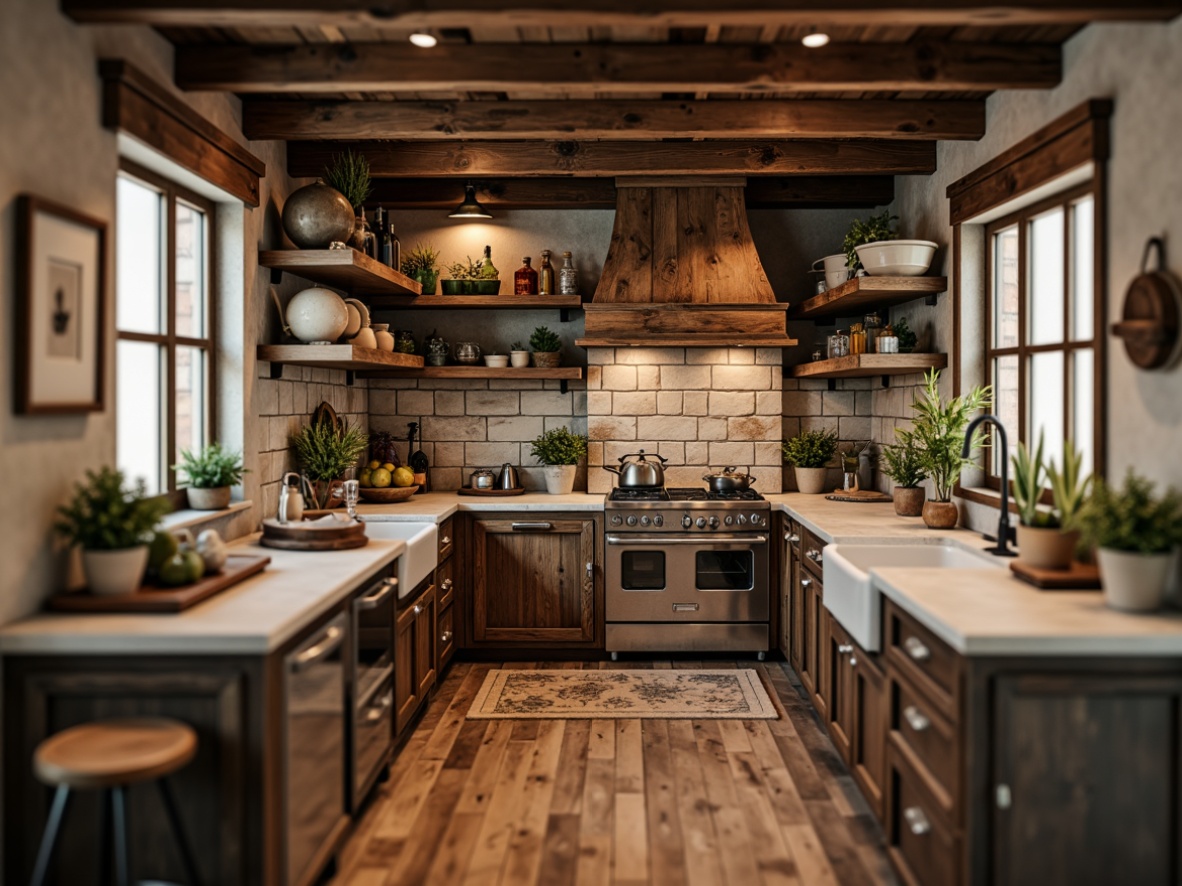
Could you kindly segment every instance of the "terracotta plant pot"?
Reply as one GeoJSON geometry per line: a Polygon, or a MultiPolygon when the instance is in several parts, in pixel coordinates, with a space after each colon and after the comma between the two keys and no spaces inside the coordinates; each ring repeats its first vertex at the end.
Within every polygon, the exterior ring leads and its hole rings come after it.
{"type": "Polygon", "coordinates": [[[1097,554],[1105,602],[1109,606],[1118,610],[1142,612],[1155,610],[1161,607],[1168,578],[1174,565],[1175,551],[1157,554],[1146,554],[1099,547],[1097,554]]]}
{"type": "Polygon", "coordinates": [[[542,468],[547,492],[551,494],[570,494],[573,490],[576,477],[577,465],[549,465],[542,468]]]}
{"type": "Polygon", "coordinates": [[[195,510],[220,510],[228,507],[231,499],[231,487],[202,488],[188,487],[187,492],[188,507],[195,510]]]}
{"type": "Polygon", "coordinates": [[[795,467],[794,470],[798,491],[805,494],[824,494],[827,490],[828,468],[809,468],[795,467]]]}
{"type": "Polygon", "coordinates": [[[133,547],[113,550],[82,550],[83,567],[89,590],[92,594],[108,596],[130,594],[139,589],[148,563],[149,549],[146,544],[133,547]]]}
{"type": "Polygon", "coordinates": [[[924,522],[929,528],[938,529],[951,529],[956,527],[958,520],[958,509],[956,503],[949,501],[929,501],[924,503],[921,511],[924,522]]]}
{"type": "Polygon", "coordinates": [[[1069,569],[1074,559],[1075,551],[1079,541],[1079,531],[1064,532],[1057,528],[1047,528],[1026,526],[1019,524],[1017,528],[1017,542],[1020,561],[1034,568],[1058,570],[1069,569]]]}
{"type": "Polygon", "coordinates": [[[554,352],[533,352],[531,358],[534,366],[541,368],[555,368],[559,366],[561,361],[561,352],[556,351],[554,352]]]}
{"type": "Polygon", "coordinates": [[[895,486],[892,495],[896,514],[905,517],[919,517],[923,512],[926,495],[924,487],[909,487],[895,486]]]}

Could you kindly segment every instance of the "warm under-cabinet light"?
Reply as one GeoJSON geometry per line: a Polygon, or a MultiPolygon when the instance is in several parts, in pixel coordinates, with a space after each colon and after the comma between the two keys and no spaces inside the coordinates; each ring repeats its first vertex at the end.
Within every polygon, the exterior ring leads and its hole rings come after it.
{"type": "Polygon", "coordinates": [[[437,38],[432,34],[424,32],[411,33],[409,37],[410,42],[417,47],[426,48],[431,48],[436,46],[438,42],[437,38]]]}
{"type": "Polygon", "coordinates": [[[819,32],[812,28],[809,33],[804,36],[801,41],[803,45],[809,48],[819,48],[825,46],[830,42],[830,38],[828,34],[823,32],[819,32]]]}
{"type": "Polygon", "coordinates": [[[487,219],[493,218],[492,214],[476,199],[475,186],[471,181],[466,184],[464,199],[448,217],[455,219],[470,219],[474,218],[487,219]]]}

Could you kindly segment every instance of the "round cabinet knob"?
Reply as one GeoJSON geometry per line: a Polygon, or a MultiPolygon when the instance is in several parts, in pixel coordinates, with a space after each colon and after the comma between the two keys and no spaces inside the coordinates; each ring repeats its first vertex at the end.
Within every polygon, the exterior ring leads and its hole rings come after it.
{"type": "Polygon", "coordinates": [[[693,525],[693,521],[691,517],[687,514],[682,517],[682,527],[688,529],[693,525]]]}
{"type": "Polygon", "coordinates": [[[717,529],[719,525],[719,520],[717,516],[711,516],[709,519],[709,525],[711,529],[717,529]]]}
{"type": "Polygon", "coordinates": [[[652,518],[653,525],[659,527],[663,526],[664,521],[662,516],[658,514],[652,518]]]}
{"type": "Polygon", "coordinates": [[[629,515],[626,520],[627,526],[636,526],[638,521],[636,515],[629,515]]]}
{"type": "Polygon", "coordinates": [[[645,515],[640,518],[640,524],[643,526],[649,526],[651,523],[651,518],[647,515],[645,515]]]}
{"type": "Polygon", "coordinates": [[[618,526],[623,523],[623,518],[618,514],[611,516],[611,521],[612,525],[618,526]]]}
{"type": "Polygon", "coordinates": [[[745,525],[748,521],[747,516],[743,514],[739,514],[736,519],[737,524],[741,526],[745,525]]]}
{"type": "Polygon", "coordinates": [[[705,528],[707,522],[705,517],[698,517],[695,522],[695,525],[699,528],[705,528]]]}

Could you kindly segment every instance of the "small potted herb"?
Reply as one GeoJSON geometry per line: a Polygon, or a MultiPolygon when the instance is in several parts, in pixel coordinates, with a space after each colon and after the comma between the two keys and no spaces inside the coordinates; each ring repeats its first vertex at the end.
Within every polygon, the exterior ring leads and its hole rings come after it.
{"type": "Polygon", "coordinates": [[[1097,478],[1091,496],[1078,517],[1084,540],[1096,547],[1105,601],[1112,608],[1133,611],[1150,611],[1159,608],[1182,541],[1182,496],[1171,488],[1160,496],[1154,496],[1154,485],[1148,480],[1138,476],[1130,469],[1120,490],[1097,478]]]}
{"type": "Polygon", "coordinates": [[[837,431],[806,430],[781,445],[785,462],[793,466],[798,490],[806,494],[820,494],[826,491],[828,468],[838,447],[837,431]]]}
{"type": "Polygon", "coordinates": [[[969,457],[961,457],[966,429],[974,415],[990,405],[992,395],[989,387],[975,387],[968,394],[953,398],[945,403],[941,398],[938,387],[939,370],[932,370],[927,374],[923,399],[915,400],[913,407],[915,414],[911,438],[919,449],[921,467],[933,483],[935,498],[924,503],[922,513],[925,524],[931,528],[948,529],[956,526],[959,514],[957,506],[951,499],[952,492],[964,468],[973,465],[973,457],[983,444],[985,435],[979,430],[975,432],[969,448],[969,457]]]}
{"type": "Polygon", "coordinates": [[[1075,525],[1078,510],[1086,496],[1091,476],[1081,477],[1082,458],[1070,440],[1065,441],[1064,468],[1062,472],[1043,459],[1044,440],[1041,432],[1033,455],[1022,442],[1011,462],[1014,472],[1013,495],[1019,518],[1017,538],[1021,560],[1034,568],[1051,569],[1068,569],[1073,561],[1080,534],[1075,525]],[[1053,505],[1050,509],[1039,508],[1039,501],[1049,481],[1052,489],[1053,505]]]}
{"type": "Polygon", "coordinates": [[[512,367],[517,368],[521,368],[529,366],[530,358],[530,353],[520,341],[515,341],[510,347],[510,362],[512,367]]]}
{"type": "Polygon", "coordinates": [[[86,471],[86,484],[76,484],[73,500],[58,510],[59,518],[55,525],[56,531],[71,543],[81,546],[83,567],[90,592],[99,595],[118,595],[132,593],[140,587],[148,561],[150,544],[160,518],[171,509],[164,498],[149,498],[142,480],[128,488],[122,472],[105,466],[97,472],[86,471]]]}
{"type": "Polygon", "coordinates": [[[427,365],[434,366],[445,366],[451,352],[448,342],[438,335],[436,331],[432,332],[425,340],[424,345],[425,360],[427,365]]]}
{"type": "Polygon", "coordinates": [[[349,240],[350,246],[361,251],[365,250],[365,236],[367,224],[363,207],[372,191],[369,162],[363,154],[355,154],[350,148],[343,153],[334,155],[331,165],[325,169],[325,181],[333,188],[343,194],[353,208],[356,218],[353,231],[349,240]]]}
{"type": "Polygon", "coordinates": [[[542,326],[535,329],[530,338],[530,346],[533,352],[532,360],[534,367],[558,368],[561,362],[561,351],[562,343],[560,337],[547,327],[542,326]]]}
{"type": "Polygon", "coordinates": [[[184,473],[187,486],[186,492],[189,507],[196,510],[219,510],[230,506],[231,487],[240,483],[245,472],[241,453],[223,449],[220,443],[215,442],[195,455],[186,449],[181,451],[181,464],[172,466],[177,470],[184,473]]]}
{"type": "Polygon", "coordinates": [[[898,340],[898,349],[900,353],[912,353],[918,342],[918,335],[909,326],[905,317],[901,317],[893,323],[893,330],[898,340]]]}
{"type": "Polygon", "coordinates": [[[907,517],[916,517],[921,516],[926,496],[925,490],[920,484],[928,478],[923,467],[921,455],[909,431],[895,429],[899,443],[885,446],[882,451],[883,473],[895,483],[892,493],[894,508],[897,515],[907,517]]]}
{"type": "Polygon", "coordinates": [[[531,445],[531,455],[544,465],[543,471],[547,492],[551,494],[568,494],[572,492],[578,463],[587,456],[587,436],[575,434],[565,427],[558,427],[546,432],[534,440],[531,445]]]}
{"type": "Polygon", "coordinates": [[[441,281],[441,291],[443,295],[472,295],[477,293],[477,283],[481,278],[483,270],[482,261],[474,261],[468,255],[464,262],[456,262],[448,266],[449,279],[441,281]]]}
{"type": "Polygon", "coordinates": [[[898,219],[887,210],[880,215],[871,216],[865,220],[855,219],[844,238],[843,247],[847,257],[847,264],[851,271],[863,270],[867,274],[883,276],[920,276],[928,271],[938,246],[934,241],[897,239],[894,224],[898,219]]]}
{"type": "Polygon", "coordinates": [[[333,492],[340,486],[348,470],[356,467],[359,458],[367,451],[368,437],[357,428],[340,419],[327,403],[322,403],[313,414],[310,423],[291,438],[291,444],[302,472],[310,482],[313,495],[312,508],[323,509],[338,506],[343,502],[333,492]]]}
{"type": "Polygon", "coordinates": [[[403,256],[400,269],[403,274],[416,280],[422,285],[422,294],[427,295],[434,295],[436,291],[439,272],[437,266],[439,252],[433,246],[420,242],[403,256]]]}

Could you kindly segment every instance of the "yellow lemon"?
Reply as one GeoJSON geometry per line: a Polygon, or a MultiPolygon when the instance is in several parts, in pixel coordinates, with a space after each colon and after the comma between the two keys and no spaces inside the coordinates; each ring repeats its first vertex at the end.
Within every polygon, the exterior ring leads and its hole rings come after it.
{"type": "Polygon", "coordinates": [[[366,466],[371,470],[377,469],[381,467],[381,463],[377,460],[373,460],[366,466]]]}
{"type": "Polygon", "coordinates": [[[369,488],[372,486],[371,469],[366,468],[361,471],[358,479],[360,487],[365,488],[369,488]]]}
{"type": "Polygon", "coordinates": [[[393,472],[396,470],[396,466],[391,463],[385,463],[380,466],[386,471],[393,472]]]}
{"type": "Polygon", "coordinates": [[[415,479],[413,471],[406,467],[400,467],[393,472],[393,484],[398,487],[406,487],[414,485],[415,479]]]}
{"type": "Polygon", "coordinates": [[[373,487],[378,488],[385,488],[391,485],[391,473],[382,467],[372,471],[370,477],[370,481],[373,487]]]}

